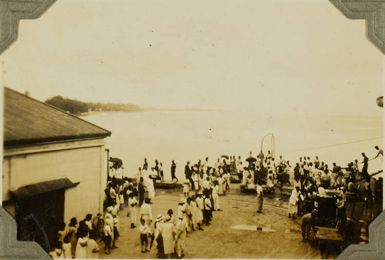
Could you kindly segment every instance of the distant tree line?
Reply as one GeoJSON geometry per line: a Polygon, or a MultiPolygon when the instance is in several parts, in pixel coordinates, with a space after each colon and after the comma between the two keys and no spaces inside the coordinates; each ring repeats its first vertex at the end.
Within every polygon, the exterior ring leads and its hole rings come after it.
{"type": "Polygon", "coordinates": [[[130,112],[134,111],[138,111],[141,109],[139,106],[132,104],[110,103],[105,103],[83,102],[78,100],[66,98],[61,96],[56,96],[51,98],[50,98],[45,101],[46,103],[71,113],[77,115],[88,112],[97,111],[126,111],[130,112]]]}

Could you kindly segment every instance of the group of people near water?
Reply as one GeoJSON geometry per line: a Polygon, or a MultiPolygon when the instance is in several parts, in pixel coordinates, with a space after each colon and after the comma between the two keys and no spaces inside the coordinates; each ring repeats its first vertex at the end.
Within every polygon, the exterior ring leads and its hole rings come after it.
{"type": "MultiPolygon", "coordinates": [[[[185,166],[185,180],[183,184],[183,193],[178,204],[177,210],[175,215],[173,209],[168,209],[167,213],[158,215],[153,222],[150,197],[145,198],[140,210],[139,216],[140,216],[141,249],[144,254],[151,249],[153,245],[157,247],[157,258],[168,258],[173,257],[180,258],[184,257],[187,234],[199,230],[203,231],[203,225],[209,225],[213,219],[213,211],[221,211],[219,195],[224,195],[230,188],[230,183],[228,174],[221,169],[221,167],[216,168],[208,166],[208,157],[203,162],[199,161],[192,166],[188,161],[185,166]]],[[[145,194],[139,190],[149,188],[144,184],[144,179],[148,178],[148,164],[146,158],[143,165],[140,169],[137,176],[138,180],[138,194],[139,200],[145,194]]],[[[176,179],[175,172],[176,164],[172,160],[171,169],[171,175],[174,180],[176,179]]]]}
{"type": "MultiPolygon", "coordinates": [[[[157,257],[162,258],[175,257],[182,258],[185,254],[185,246],[187,234],[199,230],[203,230],[204,225],[209,225],[213,220],[213,211],[222,211],[219,195],[225,195],[230,188],[230,180],[236,178],[244,185],[255,185],[258,199],[257,212],[261,212],[263,201],[263,193],[273,187],[280,186],[285,183],[290,183],[294,188],[289,199],[288,215],[292,218],[302,215],[302,233],[304,240],[308,239],[317,208],[308,213],[302,208],[305,201],[313,196],[325,194],[327,189],[332,189],[341,191],[338,207],[342,209],[345,202],[353,199],[369,201],[377,199],[377,194],[374,190],[374,179],[367,173],[369,158],[362,152],[362,164],[356,160],[344,168],[333,163],[331,169],[317,157],[313,160],[307,156],[300,157],[294,168],[281,155],[277,161],[269,151],[266,155],[253,157],[251,152],[244,162],[240,156],[223,156],[217,159],[213,165],[209,164],[208,157],[193,164],[187,162],[184,168],[185,180],[183,184],[183,190],[176,211],[169,209],[155,218],[152,214],[152,206],[155,196],[155,179],[164,179],[163,165],[156,161],[150,172],[147,159],[139,170],[135,180],[124,178],[109,178],[105,191],[104,214],[88,214],[78,223],[77,218],[73,217],[68,225],[64,224],[59,228],[57,242],[52,247],[50,254],[54,259],[67,258],[98,258],[99,252],[104,246],[104,254],[110,254],[116,247],[116,241],[120,238],[120,226],[119,213],[126,207],[131,229],[138,228],[142,254],[153,248],[157,248],[157,257]]],[[[170,170],[173,180],[177,181],[175,174],[176,163],[172,161],[170,170]]],[[[381,149],[377,148],[378,152],[376,158],[383,155],[381,149]]]]}
{"type": "MultiPolygon", "coordinates": [[[[376,179],[373,175],[383,172],[381,171],[371,174],[368,173],[368,164],[370,160],[365,153],[361,153],[362,161],[355,160],[349,163],[346,167],[342,167],[334,163],[331,169],[323,162],[319,160],[318,156],[313,160],[308,156],[300,157],[294,168],[293,176],[294,178],[294,188],[289,198],[288,217],[295,219],[298,215],[302,216],[301,221],[302,237],[304,241],[308,241],[310,236],[310,232],[314,227],[316,218],[326,218],[329,216],[321,216],[318,207],[318,203],[314,201],[316,197],[332,197],[336,198],[336,204],[331,206],[337,210],[335,227],[336,226],[344,239],[345,245],[361,242],[359,239],[367,239],[364,234],[360,236],[360,227],[363,228],[361,223],[367,223],[374,219],[382,210],[382,178],[376,179]],[[358,205],[361,205],[360,210],[358,205]]],[[[376,146],[377,154],[373,159],[384,156],[382,150],[376,146]]]]}

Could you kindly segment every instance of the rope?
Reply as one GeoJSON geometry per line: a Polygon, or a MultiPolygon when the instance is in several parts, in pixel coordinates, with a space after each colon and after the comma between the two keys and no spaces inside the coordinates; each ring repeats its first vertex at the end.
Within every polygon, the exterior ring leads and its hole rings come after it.
{"type": "MultiPolygon", "coordinates": [[[[309,148],[294,150],[292,151],[304,151],[320,149],[333,147],[345,145],[357,143],[365,142],[373,140],[381,139],[384,137],[380,136],[382,137],[376,137],[365,139],[358,140],[354,141],[347,142],[334,144],[322,146],[309,148]]],[[[373,158],[369,160],[373,160],[375,158],[373,158]]]]}

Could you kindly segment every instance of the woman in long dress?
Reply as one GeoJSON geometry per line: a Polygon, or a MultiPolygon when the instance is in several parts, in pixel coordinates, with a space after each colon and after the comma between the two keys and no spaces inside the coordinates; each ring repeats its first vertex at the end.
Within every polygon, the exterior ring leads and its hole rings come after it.
{"type": "Polygon", "coordinates": [[[148,192],[148,198],[151,200],[155,198],[155,189],[153,180],[147,176],[148,177],[144,179],[144,183],[146,188],[148,192]]]}
{"type": "Polygon", "coordinates": [[[215,180],[214,185],[212,189],[213,206],[214,211],[221,211],[220,207],[219,198],[218,191],[219,193],[219,186],[217,180],[216,182],[215,180]]]}
{"type": "Polygon", "coordinates": [[[129,216],[131,223],[131,228],[135,228],[135,227],[137,224],[137,212],[136,207],[138,203],[133,194],[134,193],[130,193],[128,200],[128,211],[127,216],[129,216]]]}
{"type": "Polygon", "coordinates": [[[88,237],[86,232],[82,232],[82,234],[78,234],[81,236],[78,239],[76,249],[75,258],[78,259],[82,259],[87,258],[87,247],[88,237]]]}
{"type": "Polygon", "coordinates": [[[224,195],[224,189],[223,176],[221,176],[219,175],[217,179],[218,185],[218,189],[219,187],[218,191],[218,195],[224,195]]]}
{"type": "Polygon", "coordinates": [[[192,198],[190,203],[191,211],[191,218],[192,226],[194,230],[200,229],[200,224],[201,220],[200,217],[201,211],[198,207],[195,198],[192,198]],[[200,210],[200,214],[199,212],[200,210]]]}
{"type": "Polygon", "coordinates": [[[163,224],[162,225],[162,229],[163,245],[164,253],[165,257],[169,258],[172,253],[174,253],[175,246],[175,242],[174,238],[175,234],[175,227],[173,223],[171,222],[171,218],[170,216],[166,216],[163,224]]]}
{"type": "Polygon", "coordinates": [[[99,258],[99,253],[100,249],[98,244],[95,239],[96,239],[94,233],[90,233],[89,240],[88,238],[87,245],[87,258],[95,259],[99,258]]]}

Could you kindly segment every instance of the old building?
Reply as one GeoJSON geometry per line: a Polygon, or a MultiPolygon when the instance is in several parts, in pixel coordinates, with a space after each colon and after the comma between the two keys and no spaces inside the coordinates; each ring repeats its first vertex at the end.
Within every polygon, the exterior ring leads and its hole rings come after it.
{"type": "Polygon", "coordinates": [[[109,131],[56,108],[5,87],[4,92],[4,144],[2,178],[3,184],[2,195],[3,207],[16,219],[18,226],[18,239],[23,240],[35,240],[47,250],[50,244],[55,238],[58,225],[64,222],[68,223],[72,216],[80,220],[88,213],[96,214],[103,211],[104,190],[106,185],[108,161],[108,153],[105,147],[105,138],[111,135],[109,131]]]}

